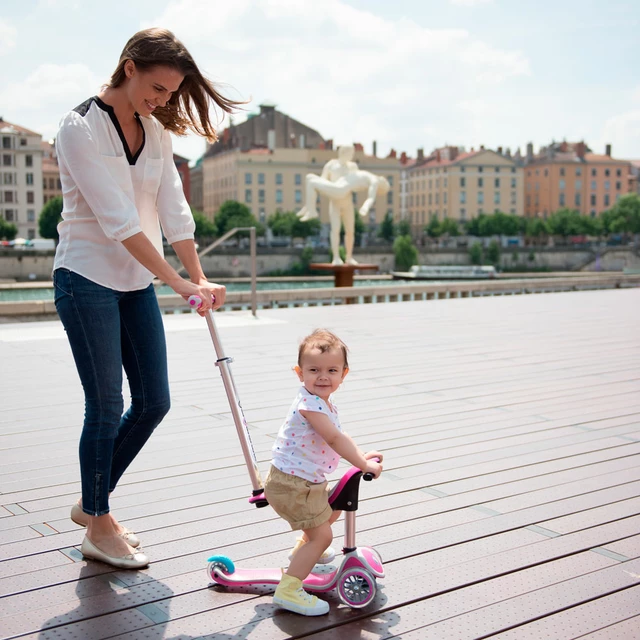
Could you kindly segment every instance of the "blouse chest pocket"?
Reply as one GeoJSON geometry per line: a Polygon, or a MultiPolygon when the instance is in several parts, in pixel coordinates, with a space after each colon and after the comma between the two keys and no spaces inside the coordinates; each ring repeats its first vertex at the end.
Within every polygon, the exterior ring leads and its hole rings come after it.
{"type": "Polygon", "coordinates": [[[142,187],[145,192],[155,195],[157,194],[160,184],[163,166],[163,159],[147,159],[145,165],[143,181],[142,187]]]}

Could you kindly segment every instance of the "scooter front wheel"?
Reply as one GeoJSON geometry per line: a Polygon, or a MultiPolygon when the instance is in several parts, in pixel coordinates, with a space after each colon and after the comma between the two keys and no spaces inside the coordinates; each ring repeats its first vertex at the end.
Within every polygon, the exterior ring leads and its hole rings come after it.
{"type": "Polygon", "coordinates": [[[340,576],[338,587],[338,593],[341,600],[347,605],[353,608],[361,608],[366,606],[375,598],[376,592],[376,584],[375,579],[367,570],[360,568],[353,568],[348,570],[340,576]]]}

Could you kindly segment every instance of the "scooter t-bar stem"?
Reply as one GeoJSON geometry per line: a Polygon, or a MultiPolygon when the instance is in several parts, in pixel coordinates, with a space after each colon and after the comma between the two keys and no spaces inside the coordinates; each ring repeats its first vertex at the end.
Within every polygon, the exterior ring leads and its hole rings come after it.
{"type": "MultiPolygon", "coordinates": [[[[230,369],[231,358],[225,356],[223,347],[216,327],[213,310],[208,310],[205,315],[206,320],[217,357],[216,365],[220,371],[224,386],[229,402],[234,422],[238,435],[253,489],[254,496],[261,494],[263,490],[263,485],[257,463],[257,458],[253,446],[248,428],[237,393],[230,369]]],[[[202,300],[197,296],[192,296],[187,300],[191,306],[196,308],[200,306],[202,300]]]]}

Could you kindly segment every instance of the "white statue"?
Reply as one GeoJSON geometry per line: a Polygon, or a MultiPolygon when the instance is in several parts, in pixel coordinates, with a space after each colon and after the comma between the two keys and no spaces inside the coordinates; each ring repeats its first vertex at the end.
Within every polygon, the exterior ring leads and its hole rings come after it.
{"type": "Polygon", "coordinates": [[[365,218],[375,202],[376,196],[386,195],[390,189],[389,183],[385,177],[376,175],[358,168],[357,164],[353,161],[354,149],[353,145],[343,145],[338,148],[338,158],[330,160],[325,164],[321,176],[314,174],[307,174],[306,179],[305,204],[297,214],[303,221],[318,217],[316,206],[317,193],[327,196],[330,200],[329,211],[331,230],[330,238],[333,255],[333,264],[339,265],[344,264],[339,254],[340,227],[343,222],[345,231],[345,252],[346,264],[358,264],[353,257],[353,250],[355,235],[355,223],[352,193],[367,190],[367,198],[358,211],[365,218]]]}

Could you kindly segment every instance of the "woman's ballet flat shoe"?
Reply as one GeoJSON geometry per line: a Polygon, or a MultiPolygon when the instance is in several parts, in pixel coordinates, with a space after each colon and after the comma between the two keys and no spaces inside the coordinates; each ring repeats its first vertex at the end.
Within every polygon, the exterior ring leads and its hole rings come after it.
{"type": "Polygon", "coordinates": [[[118,568],[127,569],[141,569],[149,565],[149,559],[144,553],[138,552],[120,557],[116,557],[110,556],[99,549],[85,536],[81,546],[81,552],[85,558],[97,560],[118,568]]]}
{"type": "MultiPolygon", "coordinates": [[[[88,516],[76,502],[71,509],[70,519],[76,524],[83,527],[87,527],[87,520],[88,516]]],[[[136,548],[140,546],[141,542],[137,535],[133,532],[126,529],[120,535],[131,547],[136,548]]]]}

